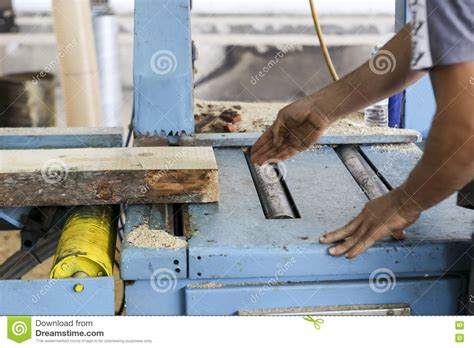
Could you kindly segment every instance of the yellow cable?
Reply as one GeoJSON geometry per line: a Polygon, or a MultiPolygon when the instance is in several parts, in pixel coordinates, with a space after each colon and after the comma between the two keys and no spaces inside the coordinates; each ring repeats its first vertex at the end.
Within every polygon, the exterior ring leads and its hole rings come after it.
{"type": "Polygon", "coordinates": [[[324,38],[315,6],[313,0],[309,0],[313,22],[319,40],[323,55],[327,65],[327,67],[334,81],[337,81],[339,78],[336,71],[331,59],[329,52],[325,43],[324,38]]]}
{"type": "Polygon", "coordinates": [[[116,235],[114,225],[114,211],[112,206],[103,205],[105,206],[90,206],[76,207],[67,219],[58,245],[52,270],[49,278],[97,277],[104,276],[112,276],[114,260],[116,235]]]}

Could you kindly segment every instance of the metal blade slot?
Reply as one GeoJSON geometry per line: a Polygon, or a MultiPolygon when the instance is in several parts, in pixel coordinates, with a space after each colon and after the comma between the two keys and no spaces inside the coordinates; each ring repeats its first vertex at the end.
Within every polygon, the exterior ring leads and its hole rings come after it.
{"type": "Polygon", "coordinates": [[[377,174],[372,167],[358,150],[358,147],[351,145],[341,145],[336,148],[336,152],[361,189],[370,200],[381,196],[390,190],[377,174]]]}
{"type": "Polygon", "coordinates": [[[284,179],[281,168],[276,164],[270,164],[262,166],[261,167],[251,163],[249,151],[245,151],[245,157],[246,157],[250,172],[256,188],[264,214],[267,219],[295,219],[301,217],[284,179]]]}

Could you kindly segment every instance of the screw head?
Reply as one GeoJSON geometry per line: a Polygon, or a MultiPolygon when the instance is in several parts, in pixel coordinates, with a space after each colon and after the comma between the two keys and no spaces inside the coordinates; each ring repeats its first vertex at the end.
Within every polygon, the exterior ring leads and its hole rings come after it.
{"type": "Polygon", "coordinates": [[[83,292],[85,288],[83,284],[79,283],[76,283],[73,288],[76,293],[81,293],[83,292]]]}

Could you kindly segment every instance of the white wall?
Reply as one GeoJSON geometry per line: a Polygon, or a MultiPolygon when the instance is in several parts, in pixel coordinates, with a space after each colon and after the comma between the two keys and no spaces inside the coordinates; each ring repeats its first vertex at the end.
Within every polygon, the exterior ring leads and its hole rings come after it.
{"type": "MultiPolygon", "coordinates": [[[[236,14],[307,14],[309,10],[308,0],[193,0],[194,13],[200,13],[205,14],[209,13],[236,14]]],[[[365,14],[369,15],[378,14],[394,14],[395,0],[315,0],[318,11],[322,14],[349,14],[356,15],[365,14]]],[[[14,9],[18,12],[51,12],[51,0],[13,0],[14,9]]],[[[117,13],[131,13],[133,10],[134,0],[108,0],[117,13]]]]}

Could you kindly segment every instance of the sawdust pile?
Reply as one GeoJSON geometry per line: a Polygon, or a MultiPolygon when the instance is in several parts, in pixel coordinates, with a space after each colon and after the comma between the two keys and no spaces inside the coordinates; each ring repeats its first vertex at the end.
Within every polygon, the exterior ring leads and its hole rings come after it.
{"type": "MultiPolygon", "coordinates": [[[[238,110],[240,116],[240,120],[236,125],[236,132],[263,132],[271,126],[280,110],[288,104],[278,102],[272,103],[262,103],[234,102],[219,101],[215,102],[197,100],[195,106],[194,112],[196,117],[206,115],[212,115],[216,117],[227,110],[238,110]]],[[[369,127],[364,124],[363,112],[356,112],[334,123],[326,130],[325,135],[392,135],[413,134],[414,130],[383,127],[369,127]]]]}
{"type": "Polygon", "coordinates": [[[143,225],[139,225],[132,231],[127,235],[127,241],[135,246],[143,248],[153,248],[174,249],[172,250],[183,248],[187,246],[187,242],[180,238],[174,236],[170,234],[163,230],[150,230],[147,226],[143,225]]]}

